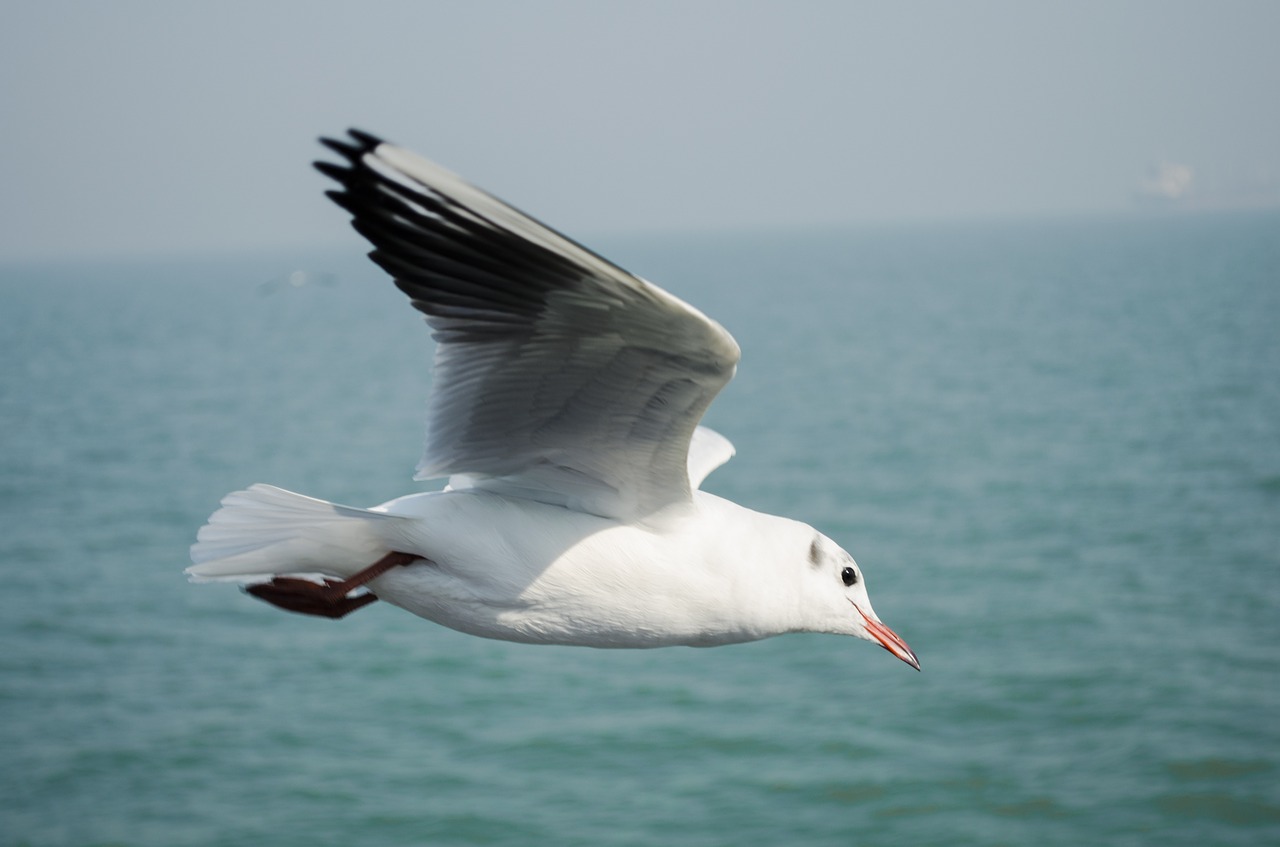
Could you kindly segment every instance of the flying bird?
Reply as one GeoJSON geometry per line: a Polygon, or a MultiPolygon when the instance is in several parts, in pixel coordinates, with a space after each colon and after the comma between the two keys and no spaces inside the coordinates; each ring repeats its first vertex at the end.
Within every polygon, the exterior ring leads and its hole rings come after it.
{"type": "Polygon", "coordinates": [[[337,619],[378,599],[463,633],[518,642],[617,648],[724,645],[803,631],[849,635],[879,644],[918,671],[920,662],[905,642],[879,619],[870,602],[863,572],[850,554],[807,523],[755,511],[699,489],[703,479],[735,453],[727,438],[699,424],[707,407],[735,373],[740,348],[727,331],[700,311],[422,157],[353,129],[346,140],[321,139],[343,161],[315,163],[338,187],[328,193],[375,248],[370,254],[424,315],[436,341],[425,450],[414,479],[448,478],[444,490],[411,494],[368,509],[336,504],[261,484],[229,494],[196,537],[187,574],[195,581],[240,581],[253,596],[290,611],[337,619]]]}

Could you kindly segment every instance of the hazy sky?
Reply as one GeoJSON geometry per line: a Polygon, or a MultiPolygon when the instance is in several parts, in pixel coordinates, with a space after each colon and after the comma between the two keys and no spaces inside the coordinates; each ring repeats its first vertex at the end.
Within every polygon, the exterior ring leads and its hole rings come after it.
{"type": "Polygon", "coordinates": [[[0,7],[0,258],[316,245],[343,239],[344,221],[320,194],[324,181],[308,164],[322,152],[313,139],[354,125],[416,149],[571,234],[1124,210],[1152,162],[1188,164],[1202,184],[1246,183],[1280,176],[1280,2],[697,2],[65,2],[4,0],[0,7]]]}

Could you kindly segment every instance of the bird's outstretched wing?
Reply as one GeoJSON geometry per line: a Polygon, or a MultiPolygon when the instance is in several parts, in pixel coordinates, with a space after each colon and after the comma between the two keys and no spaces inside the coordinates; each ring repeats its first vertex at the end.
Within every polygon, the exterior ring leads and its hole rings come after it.
{"type": "MultiPolygon", "coordinates": [[[[346,164],[316,163],[317,168],[342,186],[327,195],[353,215],[353,226],[376,247],[369,256],[388,272],[426,318],[438,343],[425,450],[415,478],[449,477],[453,488],[477,487],[611,517],[636,518],[687,499],[709,469],[689,468],[690,441],[705,409],[734,373],[740,350],[729,333],[702,313],[429,161],[354,129],[350,141],[323,140],[346,164]]],[[[733,451],[717,450],[717,465],[733,451]]]]}

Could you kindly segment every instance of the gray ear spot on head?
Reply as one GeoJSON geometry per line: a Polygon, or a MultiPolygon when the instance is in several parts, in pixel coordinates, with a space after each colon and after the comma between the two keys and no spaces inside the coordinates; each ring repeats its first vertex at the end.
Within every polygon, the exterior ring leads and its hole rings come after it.
{"type": "Polygon", "coordinates": [[[822,561],[820,539],[816,535],[810,546],[808,555],[810,564],[815,568],[820,567],[822,561]]]}

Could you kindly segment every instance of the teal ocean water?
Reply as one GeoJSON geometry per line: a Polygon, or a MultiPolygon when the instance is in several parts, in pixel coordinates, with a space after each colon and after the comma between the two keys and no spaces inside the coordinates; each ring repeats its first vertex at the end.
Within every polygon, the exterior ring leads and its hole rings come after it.
{"type": "Polygon", "coordinates": [[[413,490],[430,349],[427,331],[396,290],[356,253],[7,266],[0,273],[0,560],[6,596],[0,612],[0,845],[784,845],[1251,845],[1280,843],[1280,215],[1256,214],[608,240],[593,246],[719,318],[743,344],[742,368],[707,417],[740,451],[705,487],[751,506],[813,522],[858,557],[880,613],[921,656],[919,675],[867,642],[807,634],[712,650],[602,651],[515,645],[461,636],[379,603],[341,622],[290,616],[224,586],[189,586],[181,573],[193,535],[224,493],[258,480],[361,506],[413,490]]]}

